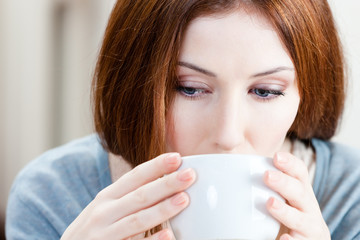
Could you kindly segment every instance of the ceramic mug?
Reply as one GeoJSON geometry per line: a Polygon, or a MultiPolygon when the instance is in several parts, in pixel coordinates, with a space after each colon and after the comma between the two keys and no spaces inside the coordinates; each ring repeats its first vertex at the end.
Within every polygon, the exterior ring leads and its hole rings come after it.
{"type": "Polygon", "coordinates": [[[184,157],[180,169],[193,168],[197,174],[197,180],[187,191],[190,197],[190,204],[185,210],[170,220],[171,227],[177,240],[233,240],[237,239],[246,240],[254,239],[259,240],[275,240],[280,228],[280,223],[273,218],[268,212],[266,208],[266,201],[272,196],[283,200],[279,195],[267,187],[263,181],[263,175],[266,170],[275,170],[271,158],[253,155],[227,154],[207,154],[205,155],[196,155],[184,157]]]}

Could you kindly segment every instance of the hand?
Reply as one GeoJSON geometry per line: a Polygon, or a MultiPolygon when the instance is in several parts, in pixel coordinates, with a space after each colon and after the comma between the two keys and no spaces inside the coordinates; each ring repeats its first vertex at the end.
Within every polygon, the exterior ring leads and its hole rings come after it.
{"type": "Polygon", "coordinates": [[[279,239],[282,240],[311,240],[331,240],[329,230],[322,216],[321,211],[309,180],[308,171],[303,161],[288,153],[277,153],[274,157],[274,165],[281,171],[267,171],[264,176],[264,180],[265,184],[285,198],[286,202],[281,201],[274,198],[270,198],[267,203],[267,208],[271,215],[290,230],[289,233],[282,234],[279,239]]]}
{"type": "MultiPolygon", "coordinates": [[[[61,239],[109,239],[126,239],[137,234],[142,233],[166,221],[180,212],[189,204],[189,196],[183,191],[189,187],[195,180],[195,172],[191,169],[186,169],[178,172],[176,171],[180,165],[181,161],[180,155],[176,153],[161,155],[154,159],[144,163],[136,167],[124,175],[111,185],[99,192],[95,199],[88,205],[66,230],[61,239]]],[[[170,240],[173,236],[169,229],[163,229],[163,230],[145,239],[148,240],[170,240]]]]}

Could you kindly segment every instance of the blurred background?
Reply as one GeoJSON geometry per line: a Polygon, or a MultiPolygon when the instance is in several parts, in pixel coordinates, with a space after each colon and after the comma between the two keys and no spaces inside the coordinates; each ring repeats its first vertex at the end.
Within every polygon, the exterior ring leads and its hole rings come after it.
{"type": "MultiPolygon", "coordinates": [[[[48,149],[93,132],[90,102],[90,85],[97,56],[108,17],[115,0],[0,0],[0,160],[0,240],[9,190],[16,175],[23,166],[40,154],[48,149]]],[[[360,0],[330,0],[345,49],[345,54],[349,67],[349,89],[345,112],[341,127],[334,141],[340,142],[360,148],[360,93],[360,44],[360,0]]]]}

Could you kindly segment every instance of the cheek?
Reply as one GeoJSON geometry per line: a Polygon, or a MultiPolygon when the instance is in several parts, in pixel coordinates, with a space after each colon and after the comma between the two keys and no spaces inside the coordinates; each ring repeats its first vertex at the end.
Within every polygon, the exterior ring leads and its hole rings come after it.
{"type": "Polygon", "coordinates": [[[201,112],[197,111],[200,114],[191,114],[191,107],[185,105],[180,101],[175,101],[173,105],[168,113],[166,121],[166,152],[178,152],[183,155],[185,155],[195,146],[200,142],[200,137],[199,135],[201,132],[198,126],[201,112]]]}
{"type": "Polygon", "coordinates": [[[262,116],[262,118],[257,118],[252,121],[252,125],[251,129],[255,129],[256,133],[254,131],[251,139],[255,148],[257,153],[265,155],[272,156],[275,152],[280,150],[283,144],[286,137],[288,131],[293,123],[297,113],[299,101],[295,98],[282,104],[277,105],[270,110],[272,111],[267,111],[267,114],[262,116]]]}
{"type": "Polygon", "coordinates": [[[166,151],[169,152],[179,152],[179,144],[181,144],[181,140],[180,142],[179,139],[183,139],[186,136],[183,136],[184,131],[180,131],[180,129],[184,127],[182,124],[185,121],[181,121],[181,119],[179,119],[179,116],[175,110],[171,110],[173,111],[169,112],[166,121],[166,151]]]}
{"type": "Polygon", "coordinates": [[[174,148],[174,144],[176,136],[175,130],[174,117],[175,119],[174,113],[174,109],[172,108],[171,107],[167,114],[166,119],[166,129],[165,133],[166,143],[166,152],[171,152],[175,151],[174,148]]]}

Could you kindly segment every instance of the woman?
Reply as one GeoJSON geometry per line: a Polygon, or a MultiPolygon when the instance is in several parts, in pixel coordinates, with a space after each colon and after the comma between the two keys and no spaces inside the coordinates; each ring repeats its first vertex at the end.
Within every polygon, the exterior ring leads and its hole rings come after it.
{"type": "Polygon", "coordinates": [[[360,176],[360,152],[328,141],[334,134],[343,109],[345,92],[343,56],[331,13],[327,1],[290,1],[189,0],[183,1],[157,0],[148,1],[119,0],[111,15],[97,65],[93,86],[95,128],[97,134],[71,143],[46,153],[23,170],[14,184],[9,201],[7,220],[7,239],[159,239],[164,240],[173,238],[171,230],[166,225],[167,220],[179,213],[189,204],[189,197],[184,191],[195,181],[196,175],[192,168],[177,172],[181,160],[180,156],[207,153],[248,153],[273,157],[275,165],[279,171],[267,171],[263,181],[286,199],[286,204],[271,197],[266,204],[270,214],[283,225],[277,239],[360,239],[360,188],[357,183],[360,176]]]}

